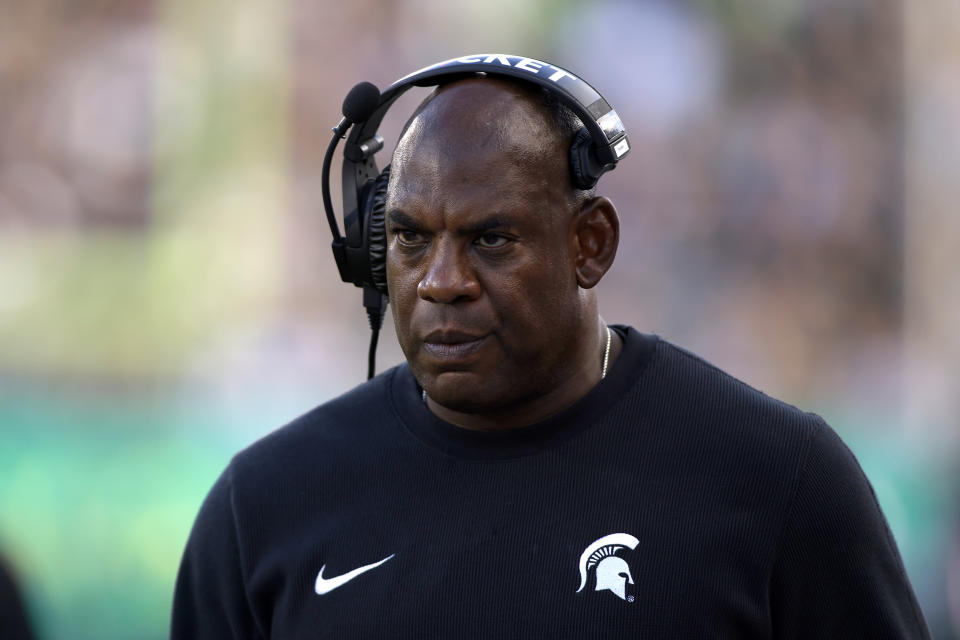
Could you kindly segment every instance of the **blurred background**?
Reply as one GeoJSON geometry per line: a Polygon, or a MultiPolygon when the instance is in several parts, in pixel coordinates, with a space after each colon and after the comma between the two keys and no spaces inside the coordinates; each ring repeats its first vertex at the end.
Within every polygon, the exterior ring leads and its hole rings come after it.
{"type": "MultiPolygon", "coordinates": [[[[891,0],[624,0],[511,2],[243,0],[0,0],[0,550],[20,586],[39,639],[164,638],[179,557],[201,499],[235,450],[363,380],[368,334],[359,291],[339,282],[331,256],[318,183],[322,156],[346,91],[360,79],[384,86],[416,68],[466,53],[505,51],[553,61],[590,81],[617,108],[630,133],[633,153],[599,185],[618,205],[624,232],[617,264],[600,287],[603,315],[682,344],[765,392],[823,415],[853,448],[876,489],[933,632],[937,638],[960,638],[960,392],[960,217],[954,209],[960,197],[960,4],[946,0],[912,3],[891,0]]],[[[389,146],[422,93],[410,92],[389,114],[383,130],[389,146]]],[[[379,354],[380,371],[402,360],[388,319],[379,354]]]]}

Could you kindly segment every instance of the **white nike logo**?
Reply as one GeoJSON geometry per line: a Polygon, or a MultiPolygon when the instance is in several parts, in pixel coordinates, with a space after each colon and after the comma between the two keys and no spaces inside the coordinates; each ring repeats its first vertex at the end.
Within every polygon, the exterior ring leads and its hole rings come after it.
{"type": "Polygon", "coordinates": [[[348,582],[363,573],[379,566],[393,558],[395,554],[391,555],[377,562],[360,567],[336,577],[327,579],[323,578],[323,572],[325,568],[325,563],[321,568],[316,579],[315,586],[315,592],[319,595],[324,595],[348,582]]]}

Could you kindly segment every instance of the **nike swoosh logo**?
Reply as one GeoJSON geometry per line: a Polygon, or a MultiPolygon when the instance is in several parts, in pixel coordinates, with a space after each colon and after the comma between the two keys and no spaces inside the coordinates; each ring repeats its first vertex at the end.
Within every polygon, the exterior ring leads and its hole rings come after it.
{"type": "Polygon", "coordinates": [[[316,579],[315,586],[315,592],[319,595],[323,595],[339,587],[360,575],[383,564],[394,557],[395,553],[377,562],[360,567],[339,576],[327,579],[322,576],[325,568],[325,563],[321,568],[316,579]]]}

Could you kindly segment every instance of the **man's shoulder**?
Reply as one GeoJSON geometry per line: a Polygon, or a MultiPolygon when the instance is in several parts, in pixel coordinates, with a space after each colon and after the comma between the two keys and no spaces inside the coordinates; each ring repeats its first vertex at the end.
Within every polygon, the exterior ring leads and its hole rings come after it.
{"type": "Polygon", "coordinates": [[[781,442],[789,448],[800,446],[827,427],[821,416],[803,410],[785,401],[769,395],[734,376],[696,353],[661,338],[657,345],[655,385],[657,394],[670,399],[671,410],[689,418],[697,418],[694,422],[708,428],[712,436],[740,440],[744,446],[763,446],[772,442],[781,442]]]}
{"type": "Polygon", "coordinates": [[[325,460],[358,453],[373,446],[382,436],[385,424],[393,421],[393,411],[390,403],[389,389],[400,365],[382,373],[373,379],[319,405],[259,439],[235,455],[231,463],[235,475],[256,469],[258,474],[271,469],[282,472],[305,464],[313,467],[325,460]]]}
{"type": "Polygon", "coordinates": [[[686,376],[688,382],[697,386],[703,385],[706,389],[722,388],[745,400],[765,405],[770,405],[789,412],[804,413],[802,409],[770,395],[730,373],[723,368],[691,350],[661,338],[658,342],[663,355],[675,368],[677,374],[686,376]]]}

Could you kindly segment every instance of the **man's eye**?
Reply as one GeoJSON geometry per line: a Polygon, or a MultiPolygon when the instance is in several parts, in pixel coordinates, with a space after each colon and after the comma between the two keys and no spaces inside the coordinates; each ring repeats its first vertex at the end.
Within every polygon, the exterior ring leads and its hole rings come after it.
{"type": "Polygon", "coordinates": [[[477,239],[477,244],[483,248],[493,249],[502,247],[507,244],[508,240],[507,238],[501,235],[493,233],[486,233],[477,239]]]}
{"type": "Polygon", "coordinates": [[[396,232],[396,234],[401,244],[411,245],[418,244],[422,238],[420,233],[407,229],[401,229],[396,232]]]}

